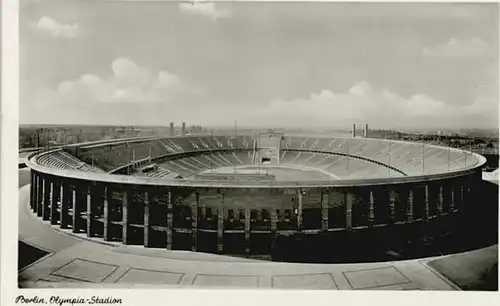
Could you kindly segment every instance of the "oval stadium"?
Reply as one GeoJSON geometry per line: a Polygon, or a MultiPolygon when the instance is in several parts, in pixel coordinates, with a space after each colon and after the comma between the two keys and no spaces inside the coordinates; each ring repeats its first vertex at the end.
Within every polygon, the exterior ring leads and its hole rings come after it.
{"type": "Polygon", "coordinates": [[[424,246],[443,245],[441,238],[459,228],[477,213],[482,168],[487,160],[482,156],[465,150],[420,143],[370,138],[357,136],[341,137],[318,135],[295,135],[271,130],[249,134],[203,135],[185,135],[184,128],[181,135],[160,137],[142,137],[74,144],[30,154],[26,163],[31,170],[30,208],[37,217],[50,223],[52,227],[70,231],[75,235],[111,244],[137,245],[152,248],[258,257],[275,261],[318,262],[359,262],[389,260],[398,257],[415,258],[429,255],[418,252],[424,246]]]}

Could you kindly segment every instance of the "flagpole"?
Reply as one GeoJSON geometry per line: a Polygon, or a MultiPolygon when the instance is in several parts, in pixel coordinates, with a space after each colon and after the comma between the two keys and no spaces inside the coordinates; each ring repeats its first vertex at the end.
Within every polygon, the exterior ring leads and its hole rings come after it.
{"type": "Polygon", "coordinates": [[[425,142],[423,142],[422,151],[422,174],[426,173],[425,172],[425,156],[424,158],[425,152],[425,142]]]}

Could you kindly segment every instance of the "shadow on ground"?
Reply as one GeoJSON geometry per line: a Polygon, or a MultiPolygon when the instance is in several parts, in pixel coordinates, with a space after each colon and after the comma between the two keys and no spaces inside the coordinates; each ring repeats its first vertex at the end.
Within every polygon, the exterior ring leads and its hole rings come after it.
{"type": "Polygon", "coordinates": [[[498,244],[498,185],[483,180],[476,193],[478,196],[474,199],[473,204],[461,209],[461,212],[449,217],[438,218],[439,223],[430,222],[427,226],[421,223],[400,226],[394,225],[389,227],[375,228],[368,230],[335,232],[311,235],[303,234],[297,234],[290,236],[280,236],[276,241],[272,256],[272,261],[312,263],[348,263],[405,260],[444,255],[469,251],[498,244]]]}
{"type": "Polygon", "coordinates": [[[44,251],[25,243],[21,241],[18,241],[18,249],[19,253],[18,258],[18,270],[21,270],[43,257],[50,253],[44,251]]]}

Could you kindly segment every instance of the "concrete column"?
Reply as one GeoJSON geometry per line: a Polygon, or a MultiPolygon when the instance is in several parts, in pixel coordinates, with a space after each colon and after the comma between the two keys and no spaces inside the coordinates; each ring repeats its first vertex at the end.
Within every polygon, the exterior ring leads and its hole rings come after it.
{"type": "Polygon", "coordinates": [[[166,226],[167,224],[166,235],[167,243],[166,248],[169,250],[173,249],[172,248],[172,244],[173,232],[172,233],[173,227],[173,202],[172,204],[173,198],[172,191],[169,189],[166,196],[167,196],[166,202],[167,204],[167,215],[166,226]]]}
{"type": "Polygon", "coordinates": [[[249,254],[250,252],[250,209],[249,207],[245,207],[245,240],[246,242],[245,253],[249,254]]]}
{"type": "Polygon", "coordinates": [[[38,216],[38,209],[40,205],[40,182],[39,175],[37,174],[35,174],[35,191],[34,189],[35,195],[35,201],[34,205],[33,210],[38,216]]]}
{"type": "Polygon", "coordinates": [[[345,197],[346,209],[345,213],[346,221],[346,229],[351,229],[352,227],[352,210],[353,198],[353,194],[349,192],[345,192],[345,197]]]}
{"type": "Polygon", "coordinates": [[[151,245],[151,224],[150,207],[150,203],[149,192],[145,190],[144,195],[144,224],[143,229],[144,241],[143,243],[145,247],[150,247],[151,245]]]}
{"type": "Polygon", "coordinates": [[[108,241],[111,240],[111,236],[110,229],[111,225],[110,220],[110,207],[109,203],[112,199],[110,195],[111,194],[109,188],[105,186],[103,192],[103,237],[104,241],[108,241]]]}
{"type": "Polygon", "coordinates": [[[68,186],[64,184],[64,181],[62,181],[60,187],[60,200],[61,204],[60,211],[60,228],[65,230],[68,226],[68,197],[68,186]]]}
{"type": "Polygon", "coordinates": [[[45,194],[45,179],[42,177],[40,177],[39,186],[40,184],[39,191],[39,203],[37,212],[37,216],[39,217],[43,217],[44,204],[45,194]]]}
{"type": "Polygon", "coordinates": [[[44,210],[44,213],[48,214],[49,219],[51,224],[52,224],[52,210],[54,202],[54,184],[52,181],[48,181],[47,183],[48,193],[48,203],[47,208],[48,209],[44,210]]]}
{"type": "Polygon", "coordinates": [[[429,218],[429,186],[427,185],[425,185],[424,198],[424,221],[427,222],[428,222],[429,218]]]}
{"type": "Polygon", "coordinates": [[[199,197],[199,193],[195,191],[195,199],[191,204],[191,211],[192,219],[191,217],[192,223],[192,250],[194,253],[197,249],[197,237],[198,221],[198,217],[199,197]]]}
{"type": "Polygon", "coordinates": [[[438,215],[442,215],[443,213],[443,204],[444,200],[443,193],[443,188],[441,184],[439,187],[438,199],[437,206],[437,211],[438,215]]]}
{"type": "Polygon", "coordinates": [[[297,222],[297,226],[299,230],[302,229],[303,222],[302,221],[303,197],[302,191],[300,188],[298,191],[298,207],[297,222]]]}
{"type": "Polygon", "coordinates": [[[39,206],[40,208],[41,202],[40,204],[41,200],[40,195],[41,191],[40,180],[40,176],[36,173],[35,173],[34,192],[34,203],[33,210],[36,214],[37,213],[39,206]]]}
{"type": "Polygon", "coordinates": [[[57,187],[54,182],[50,182],[50,194],[51,192],[50,201],[50,221],[51,225],[55,225],[57,224],[59,215],[57,210],[58,206],[57,201],[58,203],[58,198],[60,193],[58,185],[57,187]]]}
{"type": "Polygon", "coordinates": [[[391,222],[394,223],[396,220],[395,205],[396,207],[396,191],[394,190],[390,190],[389,195],[389,213],[391,222]]]}
{"type": "Polygon", "coordinates": [[[80,212],[79,203],[78,201],[76,189],[77,188],[75,185],[75,189],[72,190],[72,208],[73,212],[72,221],[72,232],[75,233],[79,232],[80,226],[80,212]]]}
{"type": "Polygon", "coordinates": [[[455,190],[454,186],[451,186],[450,191],[450,212],[456,211],[455,210],[455,190]]]}
{"type": "Polygon", "coordinates": [[[35,202],[35,191],[34,193],[35,185],[35,175],[33,171],[31,171],[30,174],[30,207],[33,211],[34,208],[35,202]]]}
{"type": "Polygon", "coordinates": [[[465,205],[464,190],[464,186],[462,185],[460,185],[460,203],[461,209],[463,209],[465,205]]]}
{"type": "Polygon", "coordinates": [[[38,176],[38,181],[37,185],[38,189],[37,195],[38,193],[37,208],[37,217],[42,217],[43,208],[44,194],[44,187],[43,189],[44,182],[43,178],[40,176],[38,176]]]}
{"type": "Polygon", "coordinates": [[[375,222],[375,217],[374,213],[375,207],[375,199],[373,190],[370,190],[369,195],[369,206],[368,221],[370,226],[373,226],[375,222]]]}
{"type": "Polygon", "coordinates": [[[50,183],[47,179],[43,179],[43,196],[42,215],[42,219],[47,222],[50,218],[50,214],[49,210],[51,194],[50,193],[50,183]]]}
{"type": "Polygon", "coordinates": [[[413,200],[413,191],[411,188],[408,192],[407,205],[407,222],[412,224],[414,215],[413,200]]]}
{"type": "Polygon", "coordinates": [[[93,217],[94,211],[92,203],[92,196],[91,191],[92,193],[92,188],[90,185],[87,187],[86,194],[86,206],[87,226],[87,236],[89,237],[93,237],[95,233],[94,226],[93,217]]]}
{"type": "Polygon", "coordinates": [[[220,204],[218,208],[218,226],[217,230],[218,238],[217,251],[220,253],[224,252],[223,251],[223,246],[224,242],[223,242],[224,222],[224,194],[221,193],[220,204]]]}
{"type": "Polygon", "coordinates": [[[274,243],[277,237],[277,217],[276,208],[272,208],[270,209],[271,219],[271,245],[274,246],[274,243]]]}
{"type": "Polygon", "coordinates": [[[32,203],[31,208],[33,212],[36,212],[37,204],[37,176],[35,172],[32,172],[32,184],[31,193],[32,203]]]}
{"type": "Polygon", "coordinates": [[[328,213],[328,193],[324,192],[323,191],[321,197],[322,217],[322,229],[323,231],[327,231],[329,226],[328,213]]]}
{"type": "Polygon", "coordinates": [[[128,205],[129,197],[129,191],[124,191],[123,193],[122,206],[122,241],[125,245],[130,243],[130,238],[128,234],[129,226],[128,213],[129,203],[128,205]]]}

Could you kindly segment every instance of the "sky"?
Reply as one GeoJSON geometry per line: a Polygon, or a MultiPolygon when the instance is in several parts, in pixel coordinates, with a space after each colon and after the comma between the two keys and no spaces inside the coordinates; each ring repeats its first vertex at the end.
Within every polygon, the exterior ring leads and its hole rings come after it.
{"type": "Polygon", "coordinates": [[[170,122],[216,126],[226,125],[280,127],[349,127],[354,123],[380,128],[498,128],[498,4],[408,3],[217,2],[200,2],[33,0],[20,0],[20,124],[83,124],[166,125],[170,122]]]}

